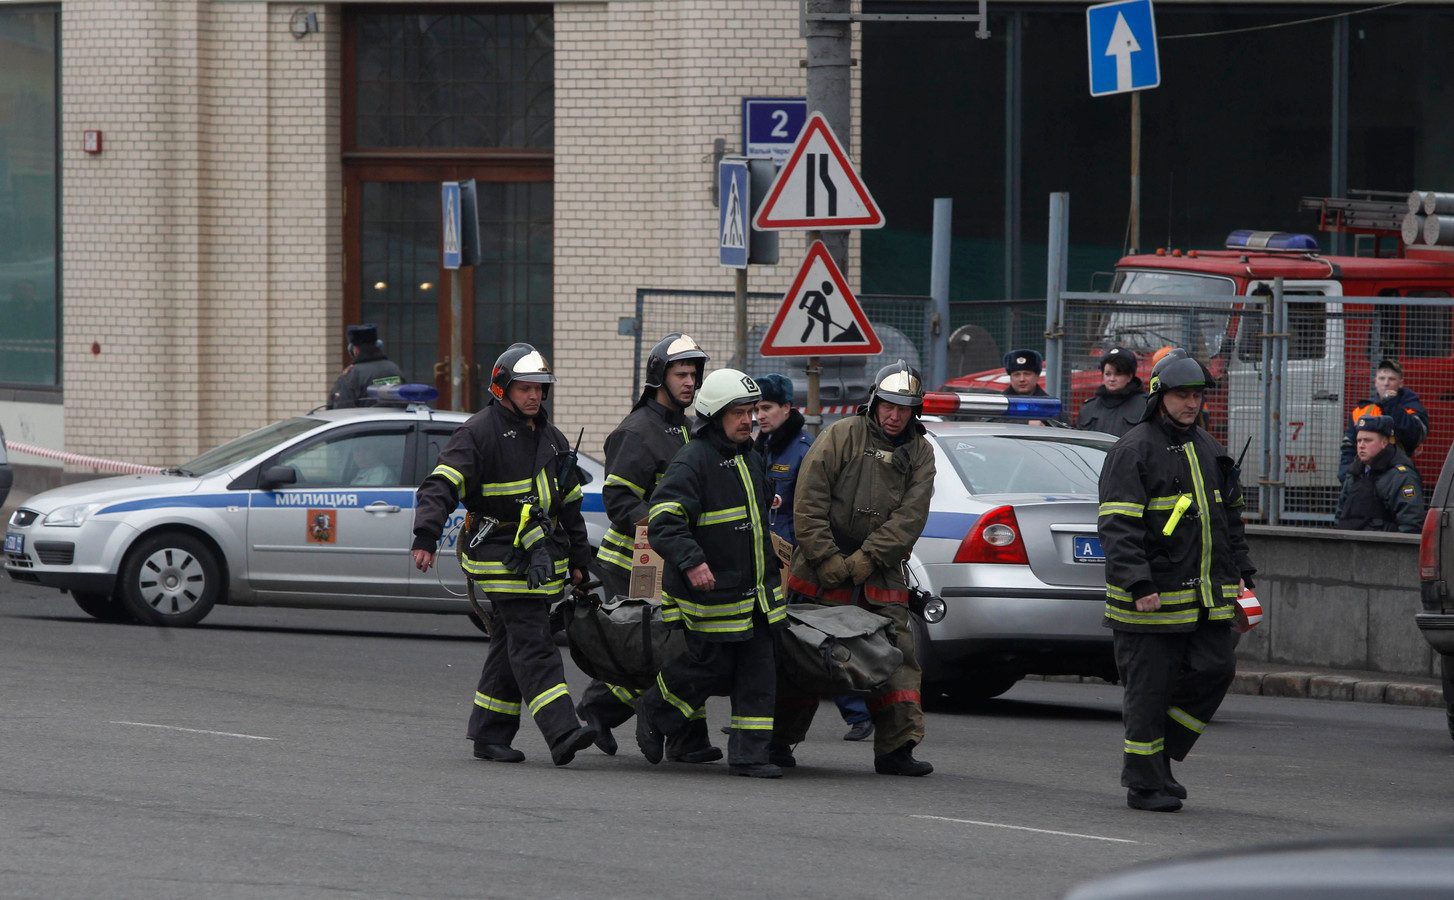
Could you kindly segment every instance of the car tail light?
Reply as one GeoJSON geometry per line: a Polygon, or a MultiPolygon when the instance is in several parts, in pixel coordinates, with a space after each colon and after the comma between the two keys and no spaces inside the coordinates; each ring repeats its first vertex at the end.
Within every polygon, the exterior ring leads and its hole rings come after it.
{"type": "Polygon", "coordinates": [[[1024,541],[1012,506],[1002,506],[994,509],[980,517],[962,541],[954,559],[954,563],[968,563],[1029,564],[1024,541]]]}
{"type": "Polygon", "coordinates": [[[1431,581],[1439,580],[1438,545],[1442,509],[1429,509],[1426,514],[1422,528],[1419,552],[1419,568],[1420,580],[1431,581]]]}

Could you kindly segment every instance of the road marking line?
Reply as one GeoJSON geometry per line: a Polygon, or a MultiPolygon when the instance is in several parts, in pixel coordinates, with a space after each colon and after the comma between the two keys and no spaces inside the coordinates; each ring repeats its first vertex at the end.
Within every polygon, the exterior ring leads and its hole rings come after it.
{"type": "Polygon", "coordinates": [[[280,740],[277,738],[236,733],[198,729],[149,723],[122,721],[114,721],[109,724],[155,728],[192,733],[231,737],[254,740],[269,741],[280,740]]]}
{"type": "Polygon", "coordinates": [[[1136,844],[1140,841],[1085,834],[1050,830],[992,822],[925,815],[911,815],[915,818],[1009,829],[1052,835],[1073,837],[1103,841],[1136,844]]]}

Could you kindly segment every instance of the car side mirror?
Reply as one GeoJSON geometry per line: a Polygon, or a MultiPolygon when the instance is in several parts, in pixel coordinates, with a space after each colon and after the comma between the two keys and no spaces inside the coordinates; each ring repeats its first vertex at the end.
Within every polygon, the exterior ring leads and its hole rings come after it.
{"type": "Polygon", "coordinates": [[[297,480],[297,472],[290,466],[270,466],[262,472],[259,487],[266,490],[281,486],[295,484],[297,480]]]}

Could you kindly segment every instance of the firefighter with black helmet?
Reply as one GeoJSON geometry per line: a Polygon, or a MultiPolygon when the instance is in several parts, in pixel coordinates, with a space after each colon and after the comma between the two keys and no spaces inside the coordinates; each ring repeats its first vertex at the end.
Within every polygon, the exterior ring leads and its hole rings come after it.
{"type": "Polygon", "coordinates": [[[654,764],[662,760],[666,738],[682,735],[710,695],[728,694],[733,706],[728,759],[732,774],[764,778],[779,778],[782,771],[768,760],[776,689],[775,634],[785,621],[786,613],[768,518],[771,498],[764,461],[752,445],[752,412],[762,393],[753,379],[736,369],[721,369],[706,377],[696,402],[700,420],[694,439],[675,455],[653,494],[649,528],[650,544],[664,558],[663,595],[673,602],[669,615],[684,624],[687,650],[660,670],[655,683],[637,701],[636,741],[644,756],[654,764]]]}
{"type": "MultiPolygon", "coordinates": [[[[691,438],[686,414],[701,387],[708,356],[692,337],[676,331],[660,339],[648,356],[642,391],[631,411],[605,441],[606,477],[601,496],[611,523],[596,558],[606,596],[629,595],[636,524],[648,518],[654,491],[671,460],[691,438]]],[[[577,712],[597,733],[597,747],[612,755],[619,747],[610,729],[624,724],[634,713],[638,691],[593,679],[585,691],[577,712]]],[[[672,761],[700,763],[722,759],[722,751],[710,743],[703,710],[698,709],[683,738],[667,748],[672,761]]]]}
{"type": "MultiPolygon", "coordinates": [[[[925,392],[919,371],[901,359],[877,372],[870,400],[854,415],[835,422],[818,436],[801,463],[793,516],[798,543],[792,557],[788,587],[791,602],[856,604],[893,621],[903,662],[886,685],[866,699],[874,727],[875,770],[878,774],[920,776],[933,772],[932,765],[912,755],[925,736],[920,674],[908,612],[909,591],[903,565],[927,523],[935,476],[934,454],[918,418],[925,392]]],[[[791,746],[806,738],[819,698],[779,694],[771,759],[780,766],[797,765],[791,746]]]]}
{"type": "Polygon", "coordinates": [[[542,355],[528,343],[515,343],[503,352],[493,366],[488,404],[456,430],[418,490],[412,556],[416,567],[425,572],[432,564],[445,522],[462,502],[470,516],[456,544],[463,569],[492,604],[492,639],[478,684],[468,730],[476,758],[505,762],[522,762],[524,754],[511,746],[526,709],[546,738],[554,764],[565,765],[595,740],[595,732],[576,720],[559,651],[553,643],[548,622],[549,604],[563,594],[566,584],[581,584],[591,554],[581,507],[583,493],[572,450],[563,433],[550,422],[544,405],[555,379],[542,355]]]}
{"type": "Polygon", "coordinates": [[[1171,773],[1169,760],[1183,760],[1217,710],[1235,674],[1233,623],[1239,594],[1255,572],[1248,551],[1241,512],[1244,502],[1235,464],[1215,438],[1196,424],[1212,379],[1203,366],[1180,349],[1173,349],[1153,367],[1146,414],[1109,452],[1100,477],[1098,530],[1106,561],[1107,600],[1104,624],[1113,630],[1114,653],[1123,686],[1124,737],[1121,780],[1131,809],[1168,812],[1180,809],[1188,791],[1171,773]]]}

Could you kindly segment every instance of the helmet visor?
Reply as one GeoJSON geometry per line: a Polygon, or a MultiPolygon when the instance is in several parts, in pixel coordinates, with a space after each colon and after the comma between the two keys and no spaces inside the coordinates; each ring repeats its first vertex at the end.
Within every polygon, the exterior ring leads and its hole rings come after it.
{"type": "Polygon", "coordinates": [[[875,396],[886,401],[902,405],[921,406],[923,401],[923,388],[921,380],[908,369],[898,369],[881,378],[875,387],[875,396]]]}
{"type": "Polygon", "coordinates": [[[542,354],[538,351],[533,350],[523,356],[511,366],[511,380],[529,383],[555,383],[556,379],[551,372],[542,354]]]}

